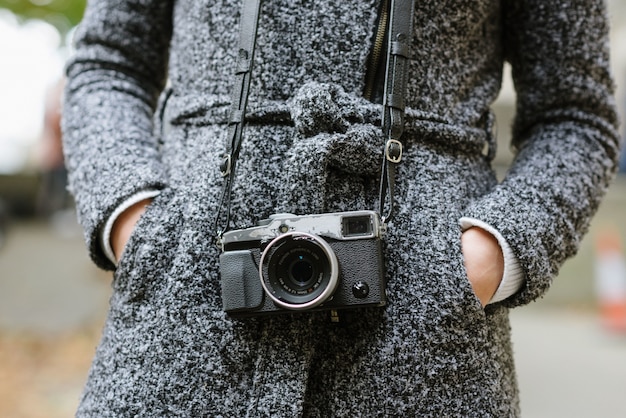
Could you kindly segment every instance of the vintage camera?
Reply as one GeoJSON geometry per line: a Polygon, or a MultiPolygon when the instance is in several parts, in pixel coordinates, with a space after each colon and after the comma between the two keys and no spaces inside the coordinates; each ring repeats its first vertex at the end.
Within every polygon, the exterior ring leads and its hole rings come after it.
{"type": "Polygon", "coordinates": [[[335,310],[349,308],[386,305],[381,236],[385,228],[375,211],[352,211],[346,212],[298,216],[290,214],[277,214],[251,228],[235,230],[224,233],[221,241],[223,252],[220,256],[220,269],[224,310],[232,316],[253,316],[272,313],[317,310],[335,310]]]}

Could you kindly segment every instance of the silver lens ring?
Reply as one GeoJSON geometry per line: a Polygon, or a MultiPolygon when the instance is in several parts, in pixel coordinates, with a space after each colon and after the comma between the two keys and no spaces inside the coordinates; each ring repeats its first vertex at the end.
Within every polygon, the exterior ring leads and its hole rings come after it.
{"type": "Polygon", "coordinates": [[[259,275],[261,283],[266,294],[276,305],[286,309],[295,310],[308,310],[318,306],[324,302],[333,295],[337,287],[339,279],[339,268],[338,261],[334,252],[327,242],[317,236],[311,234],[300,232],[291,232],[279,235],[270,242],[262,253],[259,265],[259,275]],[[276,290],[270,285],[271,277],[265,278],[264,269],[271,259],[271,254],[275,248],[285,243],[288,240],[296,241],[301,240],[304,242],[314,243],[317,248],[321,250],[328,263],[329,271],[327,282],[321,292],[311,300],[301,303],[291,303],[282,299],[276,295],[276,290]]]}

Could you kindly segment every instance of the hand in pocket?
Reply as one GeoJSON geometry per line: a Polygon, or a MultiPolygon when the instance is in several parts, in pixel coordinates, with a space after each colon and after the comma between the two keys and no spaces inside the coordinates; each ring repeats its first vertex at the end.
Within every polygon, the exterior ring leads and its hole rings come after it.
{"type": "Polygon", "coordinates": [[[131,206],[120,214],[113,224],[111,232],[111,245],[116,261],[119,261],[122,253],[140,217],[145,212],[146,208],[152,201],[152,199],[145,199],[131,206]]]}
{"type": "Polygon", "coordinates": [[[501,282],[504,270],[504,258],[500,245],[494,236],[488,232],[478,227],[472,227],[463,232],[461,238],[461,242],[464,262],[468,278],[476,295],[484,307],[489,302],[497,290],[501,282]]]}

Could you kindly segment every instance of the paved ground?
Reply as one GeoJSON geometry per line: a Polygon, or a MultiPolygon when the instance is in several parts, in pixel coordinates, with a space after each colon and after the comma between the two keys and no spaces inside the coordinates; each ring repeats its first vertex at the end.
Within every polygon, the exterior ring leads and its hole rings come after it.
{"type": "MultiPolygon", "coordinates": [[[[10,228],[6,244],[0,251],[0,418],[59,418],[72,416],[97,340],[109,293],[109,277],[92,266],[86,256],[79,233],[73,222],[62,221],[52,224],[37,222],[17,223],[10,228]]],[[[626,417],[626,336],[617,336],[603,331],[593,311],[588,308],[574,310],[555,307],[545,300],[514,312],[512,318],[514,340],[522,398],[523,418],[626,417]]]]}
{"type": "Polygon", "coordinates": [[[523,418],[626,418],[626,335],[614,335],[603,330],[596,316],[587,311],[559,310],[528,307],[512,312],[513,337],[521,395],[523,418]]]}

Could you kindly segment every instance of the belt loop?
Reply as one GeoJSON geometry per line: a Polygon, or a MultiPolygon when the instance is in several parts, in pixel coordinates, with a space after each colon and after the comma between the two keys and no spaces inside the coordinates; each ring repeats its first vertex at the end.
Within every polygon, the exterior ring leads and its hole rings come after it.
{"type": "Polygon", "coordinates": [[[157,106],[155,122],[155,134],[159,137],[162,142],[169,133],[171,129],[171,113],[167,109],[169,100],[173,92],[173,90],[169,84],[169,80],[161,95],[158,102],[157,106]]]}
{"type": "Polygon", "coordinates": [[[498,133],[497,120],[493,111],[490,109],[485,116],[486,148],[484,154],[489,162],[493,161],[496,155],[497,151],[497,141],[498,133]]]}

